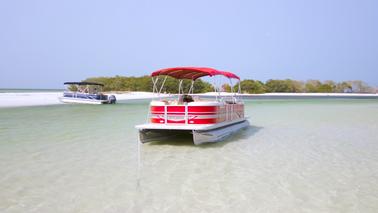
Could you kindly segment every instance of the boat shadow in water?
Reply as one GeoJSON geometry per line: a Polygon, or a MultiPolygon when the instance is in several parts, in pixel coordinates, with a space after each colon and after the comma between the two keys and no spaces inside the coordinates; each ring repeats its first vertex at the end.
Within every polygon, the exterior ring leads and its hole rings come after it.
{"type": "Polygon", "coordinates": [[[145,145],[149,145],[153,146],[157,145],[162,146],[160,145],[181,146],[191,146],[201,148],[213,148],[222,147],[227,144],[233,142],[237,142],[241,140],[245,140],[254,135],[264,127],[262,127],[251,125],[248,126],[233,134],[225,138],[221,141],[217,142],[207,143],[196,145],[193,142],[193,136],[191,132],[172,132],[172,137],[168,139],[159,141],[150,142],[145,145]]]}

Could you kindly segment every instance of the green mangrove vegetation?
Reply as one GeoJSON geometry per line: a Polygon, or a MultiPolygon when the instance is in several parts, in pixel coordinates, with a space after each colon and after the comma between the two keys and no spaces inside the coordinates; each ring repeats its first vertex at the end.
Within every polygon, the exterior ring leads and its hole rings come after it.
{"type": "MultiPolygon", "coordinates": [[[[375,89],[364,82],[358,80],[337,82],[331,81],[322,81],[316,80],[300,81],[288,79],[282,80],[271,79],[265,82],[257,80],[247,79],[241,81],[241,89],[242,93],[258,94],[263,93],[376,93],[375,89]]],[[[152,92],[153,83],[150,76],[133,77],[121,76],[117,76],[111,77],[91,77],[84,80],[86,81],[95,82],[104,84],[104,91],[141,91],[152,92]]],[[[178,93],[178,80],[168,76],[162,91],[164,93],[178,93]]],[[[200,79],[195,81],[194,89],[195,87],[194,93],[201,93],[213,91],[213,86],[209,83],[200,79]]],[[[184,80],[183,85],[185,91],[188,91],[191,83],[191,80],[184,80]]],[[[226,92],[230,92],[232,87],[228,84],[222,84],[222,90],[226,92]]],[[[234,85],[234,91],[238,91],[238,85],[234,85]]],[[[161,85],[163,79],[159,80],[158,85],[161,85]]]]}
{"type": "Polygon", "coordinates": [[[241,85],[242,93],[250,93],[254,94],[265,93],[375,93],[375,89],[363,82],[358,80],[350,81],[336,82],[328,80],[328,81],[311,80],[305,81],[300,81],[288,79],[282,80],[274,80],[272,79],[265,82],[266,83],[256,80],[245,80],[241,81],[241,85]]]}
{"type": "MultiPolygon", "coordinates": [[[[150,76],[133,77],[119,76],[113,77],[94,77],[88,78],[83,81],[86,81],[100,83],[104,84],[104,91],[141,91],[152,92],[153,83],[150,76]]],[[[171,77],[167,77],[166,82],[165,80],[164,86],[161,92],[166,93],[178,93],[178,87],[179,81],[171,77]]],[[[194,93],[199,93],[210,92],[214,90],[211,84],[200,79],[197,79],[194,84],[194,93]]],[[[184,91],[188,91],[191,85],[191,80],[184,80],[183,85],[184,91]]],[[[159,89],[164,79],[161,77],[157,84],[159,89]]]]}

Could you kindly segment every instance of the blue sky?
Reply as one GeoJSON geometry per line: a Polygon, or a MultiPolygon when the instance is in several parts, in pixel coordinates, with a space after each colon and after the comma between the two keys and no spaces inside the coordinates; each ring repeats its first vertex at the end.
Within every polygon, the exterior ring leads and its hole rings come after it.
{"type": "Polygon", "coordinates": [[[207,66],[225,70],[233,71],[242,77],[261,80],[290,78],[301,80],[313,79],[341,81],[358,79],[363,80],[374,86],[378,86],[378,1],[370,0],[307,0],[260,0],[231,1],[217,0],[212,1],[200,0],[181,1],[175,0],[102,1],[88,0],[81,1],[66,0],[62,1],[44,0],[1,0],[0,5],[0,88],[61,88],[62,82],[81,80],[91,76],[131,75],[135,76],[146,75],[157,69],[175,66],[207,66]]]}

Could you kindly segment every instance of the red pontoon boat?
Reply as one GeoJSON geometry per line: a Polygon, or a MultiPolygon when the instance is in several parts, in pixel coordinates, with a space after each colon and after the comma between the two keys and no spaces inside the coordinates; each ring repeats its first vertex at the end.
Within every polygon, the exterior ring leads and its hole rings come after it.
{"type": "Polygon", "coordinates": [[[197,97],[193,94],[194,88],[194,83],[198,78],[206,76],[223,76],[229,79],[232,84],[232,79],[236,79],[239,86],[238,93],[240,93],[240,78],[235,74],[210,68],[196,67],[177,67],[175,68],[168,68],[159,70],[152,73],[153,88],[153,92],[160,94],[164,86],[167,76],[175,78],[179,80],[179,93],[177,98],[173,99],[163,99],[151,101],[148,119],[148,123],[135,126],[139,131],[139,138],[142,143],[148,142],[165,140],[176,136],[182,133],[189,133],[193,135],[193,140],[196,145],[209,142],[216,142],[245,127],[250,126],[244,115],[244,103],[235,92],[230,96],[221,96],[219,88],[215,85],[214,88],[217,96],[212,100],[197,97]],[[189,91],[185,95],[182,83],[184,79],[190,79],[192,83],[189,91]],[[162,81],[160,88],[158,83],[161,76],[165,76],[162,81]]]}

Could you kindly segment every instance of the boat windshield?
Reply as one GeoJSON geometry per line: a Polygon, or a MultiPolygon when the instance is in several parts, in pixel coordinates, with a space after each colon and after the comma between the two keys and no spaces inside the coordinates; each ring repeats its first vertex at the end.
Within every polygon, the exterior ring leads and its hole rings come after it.
{"type": "Polygon", "coordinates": [[[101,85],[97,85],[81,84],[65,84],[65,92],[78,93],[95,94],[100,94],[102,91],[102,87],[101,85]]]}

